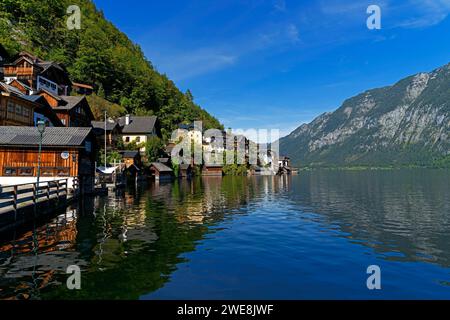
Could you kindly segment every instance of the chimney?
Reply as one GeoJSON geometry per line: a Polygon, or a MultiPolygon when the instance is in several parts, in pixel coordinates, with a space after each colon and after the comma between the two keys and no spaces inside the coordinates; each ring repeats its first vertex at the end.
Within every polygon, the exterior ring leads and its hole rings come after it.
{"type": "Polygon", "coordinates": [[[130,115],[128,115],[130,114],[126,115],[125,120],[125,124],[127,127],[130,123],[130,115]]]}

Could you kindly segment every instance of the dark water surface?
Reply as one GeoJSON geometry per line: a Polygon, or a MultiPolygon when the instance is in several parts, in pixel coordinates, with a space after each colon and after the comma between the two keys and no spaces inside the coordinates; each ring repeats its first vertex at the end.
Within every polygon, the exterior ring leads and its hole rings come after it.
{"type": "Polygon", "coordinates": [[[0,237],[0,299],[315,299],[450,299],[450,172],[442,170],[406,170],[395,171],[335,172],[325,170],[291,177],[206,178],[159,185],[152,184],[136,189],[131,188],[119,195],[89,199],[48,222],[15,230],[0,237]],[[82,290],[70,292],[66,287],[68,265],[79,265],[82,271],[82,290]],[[379,265],[382,272],[382,291],[368,291],[366,268],[371,265],[379,265]]]}

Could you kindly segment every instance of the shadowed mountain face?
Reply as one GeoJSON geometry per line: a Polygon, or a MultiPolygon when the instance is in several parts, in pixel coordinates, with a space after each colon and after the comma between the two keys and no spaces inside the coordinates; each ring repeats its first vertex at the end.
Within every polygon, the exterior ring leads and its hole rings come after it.
{"type": "Polygon", "coordinates": [[[450,157],[450,64],[428,73],[421,73],[404,79],[392,86],[371,90],[349,99],[335,112],[323,114],[310,123],[302,125],[288,136],[280,140],[281,153],[291,156],[294,165],[305,166],[398,165],[416,165],[437,166],[449,164],[450,157]]]}

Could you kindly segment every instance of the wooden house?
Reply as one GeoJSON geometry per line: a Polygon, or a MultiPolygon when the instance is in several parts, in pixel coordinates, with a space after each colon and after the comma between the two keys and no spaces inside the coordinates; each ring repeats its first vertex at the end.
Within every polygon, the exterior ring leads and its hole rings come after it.
{"type": "Polygon", "coordinates": [[[203,167],[202,172],[202,176],[223,176],[223,167],[222,165],[212,164],[205,164],[203,167]]]}
{"type": "Polygon", "coordinates": [[[140,169],[141,167],[142,169],[142,159],[140,154],[139,151],[121,151],[120,153],[122,157],[122,160],[126,167],[129,168],[134,165],[135,166],[140,169]]]}
{"type": "Polygon", "coordinates": [[[94,119],[94,116],[91,110],[88,102],[85,96],[59,96],[52,93],[46,90],[41,90],[38,94],[44,97],[49,105],[53,108],[53,110],[61,121],[65,127],[91,127],[91,124],[94,119]]]}
{"type": "Polygon", "coordinates": [[[70,80],[68,72],[63,65],[50,61],[45,61],[27,52],[21,52],[15,61],[9,64],[4,64],[4,77],[6,82],[10,82],[16,79],[30,87],[36,92],[42,90],[46,90],[56,95],[69,95],[71,90],[72,83],[70,80]]]}
{"type": "Polygon", "coordinates": [[[29,126],[35,126],[39,120],[45,121],[47,126],[63,126],[57,115],[42,96],[36,95],[29,95],[23,94],[21,90],[11,84],[10,85],[0,82],[0,125],[29,126]]]}
{"type": "Polygon", "coordinates": [[[112,149],[116,148],[118,139],[120,139],[121,127],[114,121],[106,121],[106,125],[104,121],[92,121],[91,124],[94,130],[94,134],[95,134],[97,138],[97,142],[99,146],[104,146],[105,142],[105,125],[106,127],[106,139],[107,149],[112,149]]]}
{"type": "MultiPolygon", "coordinates": [[[[42,142],[41,165],[41,181],[50,181],[67,178],[72,187],[76,177],[84,192],[91,192],[94,187],[94,181],[96,146],[95,139],[90,128],[49,127],[45,129],[42,142]]],[[[2,126],[0,130],[0,185],[9,185],[36,182],[39,154],[38,150],[40,135],[37,128],[32,127],[2,126]]]]}
{"type": "Polygon", "coordinates": [[[20,91],[23,95],[33,95],[34,92],[32,88],[26,84],[16,79],[14,79],[8,83],[9,85],[14,87],[20,91]]]}
{"type": "Polygon", "coordinates": [[[72,90],[74,90],[77,94],[82,95],[92,95],[94,91],[94,90],[93,86],[85,84],[77,83],[73,82],[72,85],[72,90]]]}
{"type": "Polygon", "coordinates": [[[125,145],[132,143],[136,143],[136,145],[141,145],[140,152],[145,152],[145,144],[149,138],[154,137],[161,137],[160,125],[157,117],[155,116],[143,117],[127,115],[118,119],[118,123],[121,129],[121,136],[125,145]]]}
{"type": "Polygon", "coordinates": [[[173,178],[173,170],[167,166],[161,163],[155,162],[153,163],[152,163],[150,167],[150,171],[152,175],[157,181],[172,180],[173,178]]]}
{"type": "Polygon", "coordinates": [[[0,82],[0,125],[29,126],[35,126],[39,120],[43,120],[49,128],[51,126],[59,127],[63,125],[57,115],[42,96],[36,95],[29,95],[23,94],[19,89],[14,86],[5,84],[0,82]]]}
{"type": "Polygon", "coordinates": [[[34,110],[39,106],[38,103],[32,101],[24,98],[23,94],[17,89],[4,83],[0,83],[0,126],[34,126],[34,110]]]}

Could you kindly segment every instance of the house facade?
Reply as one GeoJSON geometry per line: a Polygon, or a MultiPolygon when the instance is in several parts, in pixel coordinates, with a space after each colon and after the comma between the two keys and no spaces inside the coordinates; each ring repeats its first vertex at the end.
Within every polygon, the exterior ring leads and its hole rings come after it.
{"type": "Polygon", "coordinates": [[[21,52],[16,60],[9,64],[4,64],[4,78],[7,83],[17,80],[29,86],[35,92],[42,90],[48,91],[56,95],[69,95],[71,90],[72,83],[69,78],[67,71],[63,65],[50,61],[45,61],[27,52],[21,52]]]}
{"type": "Polygon", "coordinates": [[[74,90],[77,94],[82,95],[92,95],[94,91],[94,87],[90,85],[79,83],[72,82],[72,90],[74,90]]]}
{"type": "MultiPolygon", "coordinates": [[[[45,129],[42,142],[40,181],[51,181],[68,178],[69,188],[73,187],[76,178],[80,186],[87,194],[94,189],[94,182],[96,143],[91,128],[77,128],[51,127],[45,129]]],[[[39,154],[38,145],[39,147],[40,134],[36,128],[12,126],[0,126],[0,185],[10,185],[36,182],[38,172],[39,154]]]]}
{"type": "Polygon", "coordinates": [[[0,126],[34,126],[34,113],[35,109],[39,106],[38,104],[22,97],[20,93],[14,93],[11,88],[7,88],[5,84],[0,83],[0,126]]]}
{"type": "Polygon", "coordinates": [[[91,123],[94,119],[94,116],[91,110],[88,102],[85,96],[59,96],[52,93],[46,90],[41,90],[38,94],[43,97],[52,108],[64,126],[69,127],[91,127],[91,123]]]}
{"type": "Polygon", "coordinates": [[[161,137],[161,132],[159,122],[156,116],[149,116],[143,117],[127,115],[118,119],[118,123],[121,129],[121,137],[125,146],[131,144],[129,143],[134,143],[139,146],[139,151],[144,154],[145,151],[145,145],[149,138],[154,137],[161,137]]]}
{"type": "Polygon", "coordinates": [[[94,130],[94,134],[96,135],[98,145],[104,146],[105,142],[105,131],[106,133],[106,139],[107,149],[110,150],[116,148],[118,140],[120,139],[121,129],[119,125],[113,120],[107,120],[105,125],[105,121],[92,121],[91,124],[94,130]],[[106,125],[106,131],[104,130],[106,125]]]}

